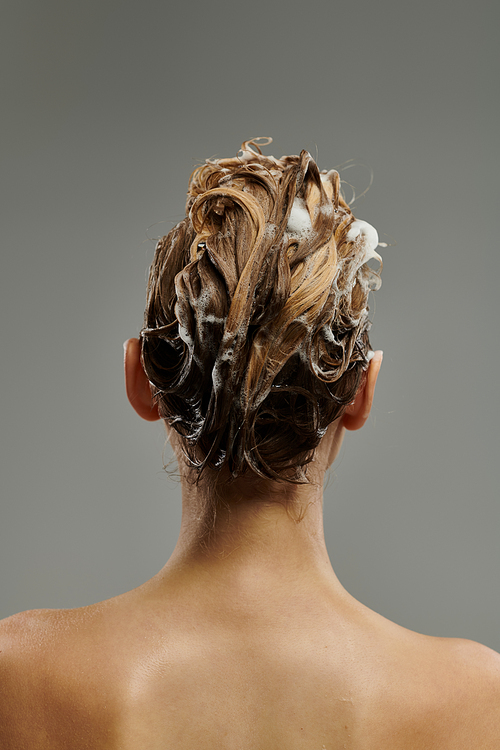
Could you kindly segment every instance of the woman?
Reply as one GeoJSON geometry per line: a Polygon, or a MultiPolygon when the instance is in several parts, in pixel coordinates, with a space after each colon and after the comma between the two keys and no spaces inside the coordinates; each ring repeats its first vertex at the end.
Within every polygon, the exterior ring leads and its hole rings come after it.
{"type": "Polygon", "coordinates": [[[330,564],[321,525],[323,477],[338,453],[345,431],[361,428],[369,415],[383,353],[370,351],[367,295],[381,283],[368,261],[379,261],[377,232],[370,225],[355,219],[340,193],[338,173],[320,172],[308,153],[278,159],[263,156],[256,141],[245,142],[237,158],[208,161],[190,177],[186,218],[159,242],[150,275],[144,328],[139,339],[130,339],[124,347],[127,396],[137,413],[146,420],[163,419],[179,463],[183,496],[182,526],[175,552],[160,573],[139,588],[103,603],[75,610],[26,612],[3,621],[1,628],[0,747],[6,750],[25,748],[193,749],[344,748],[375,750],[500,748],[500,656],[477,643],[428,637],[401,628],[356,602],[341,586],[330,564]]]}

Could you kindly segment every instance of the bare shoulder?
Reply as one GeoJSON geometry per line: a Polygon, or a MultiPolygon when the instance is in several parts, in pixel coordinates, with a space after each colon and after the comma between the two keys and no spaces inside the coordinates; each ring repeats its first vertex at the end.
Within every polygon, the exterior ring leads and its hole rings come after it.
{"type": "Polygon", "coordinates": [[[28,663],[32,669],[43,662],[44,657],[53,657],[52,651],[60,652],[64,644],[74,631],[78,629],[88,617],[85,613],[87,607],[80,610],[68,610],[48,609],[32,610],[19,613],[0,621],[0,674],[10,673],[28,663]],[[32,660],[36,655],[36,663],[32,660]]]}
{"type": "Polygon", "coordinates": [[[32,660],[34,652],[41,655],[53,639],[54,625],[57,620],[57,610],[34,610],[19,613],[0,621],[0,677],[3,685],[7,679],[14,684],[22,683],[23,668],[30,666],[31,670],[35,667],[32,660]]]}
{"type": "Polygon", "coordinates": [[[2,696],[0,703],[0,747],[8,749],[22,747],[35,740],[42,731],[43,719],[36,697],[43,679],[45,659],[43,657],[47,642],[51,637],[53,615],[51,610],[36,610],[19,613],[0,622],[0,692],[2,696]]]}
{"type": "Polygon", "coordinates": [[[457,676],[461,676],[464,683],[459,695],[467,699],[487,705],[492,701],[497,711],[497,718],[500,723],[500,654],[484,645],[476,642],[464,639],[446,639],[451,672],[453,677],[457,671],[457,676]]]}
{"type": "Polygon", "coordinates": [[[432,692],[433,698],[433,706],[429,707],[439,740],[436,746],[456,750],[479,746],[483,750],[497,750],[500,746],[500,654],[481,644],[470,640],[450,638],[428,638],[431,671],[426,674],[434,683],[432,692]]]}
{"type": "Polygon", "coordinates": [[[480,643],[471,640],[456,638],[440,639],[446,642],[450,652],[453,656],[457,658],[464,667],[473,670],[478,670],[483,673],[495,677],[500,680],[500,654],[492,649],[480,643]]]}
{"type": "Polygon", "coordinates": [[[473,747],[489,750],[500,749],[500,654],[479,643],[464,639],[431,637],[401,628],[391,623],[384,628],[385,636],[382,651],[376,653],[380,665],[382,680],[373,679],[369,717],[376,723],[371,728],[377,740],[370,750],[402,750],[407,747],[429,750],[467,750],[473,747]]]}
{"type": "MultiPolygon", "coordinates": [[[[92,672],[85,666],[88,661],[88,649],[75,650],[75,640],[91,640],[92,630],[84,625],[90,616],[84,610],[36,610],[19,613],[0,622],[0,747],[4,750],[16,750],[27,747],[35,747],[40,750],[64,747],[64,738],[69,725],[78,726],[82,717],[89,714],[89,701],[84,693],[74,684],[76,675],[88,685],[88,695],[92,698],[96,686],[92,684],[92,672]]],[[[80,734],[85,735],[84,725],[80,734]]]]}

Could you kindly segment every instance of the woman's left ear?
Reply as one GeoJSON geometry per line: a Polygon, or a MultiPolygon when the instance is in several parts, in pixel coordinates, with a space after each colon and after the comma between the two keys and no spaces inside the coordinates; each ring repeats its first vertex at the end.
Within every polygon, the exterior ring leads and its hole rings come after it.
{"type": "Polygon", "coordinates": [[[375,352],[368,369],[364,383],[358,392],[354,401],[348,405],[342,417],[342,423],[345,428],[352,431],[359,429],[364,425],[370,413],[373,401],[375,388],[383,357],[383,352],[379,350],[375,352]]]}
{"type": "Polygon", "coordinates": [[[157,405],[152,399],[150,383],[143,369],[141,358],[141,344],[139,339],[135,338],[131,338],[124,343],[124,360],[125,382],[127,396],[130,403],[139,416],[148,421],[156,421],[160,419],[157,405]]]}

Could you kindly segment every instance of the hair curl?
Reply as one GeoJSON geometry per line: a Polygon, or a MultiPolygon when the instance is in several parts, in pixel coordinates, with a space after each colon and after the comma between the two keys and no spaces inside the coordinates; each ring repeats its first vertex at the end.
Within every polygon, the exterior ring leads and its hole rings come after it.
{"type": "Polygon", "coordinates": [[[340,177],[335,170],[320,173],[310,154],[303,150],[299,156],[265,157],[259,147],[272,139],[255,139],[244,142],[237,157],[209,160],[193,172],[189,184],[185,218],[158,242],[150,271],[144,328],[141,332],[143,363],[162,417],[182,436],[188,461],[196,470],[226,468],[234,479],[249,471],[261,477],[296,482],[305,481],[304,471],[327,428],[354,398],[368,364],[369,327],[367,299],[370,290],[380,287],[380,276],[367,265],[366,241],[362,233],[353,231],[354,216],[340,193],[340,177]]]}

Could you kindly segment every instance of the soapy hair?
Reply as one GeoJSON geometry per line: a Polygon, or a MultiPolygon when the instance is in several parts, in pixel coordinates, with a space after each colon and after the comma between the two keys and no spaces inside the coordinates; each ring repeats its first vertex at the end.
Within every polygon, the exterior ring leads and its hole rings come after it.
{"type": "Polygon", "coordinates": [[[292,482],[306,481],[305,469],[329,424],[339,417],[355,396],[369,362],[368,294],[381,285],[379,275],[366,264],[370,257],[380,258],[368,245],[366,236],[341,194],[337,171],[321,172],[308,152],[279,159],[262,154],[260,147],[272,139],[246,140],[236,158],[210,159],[191,174],[185,216],[158,244],[150,271],[144,328],[141,332],[143,365],[161,416],[181,435],[188,463],[199,472],[209,468],[234,478],[247,474],[292,482]]]}

